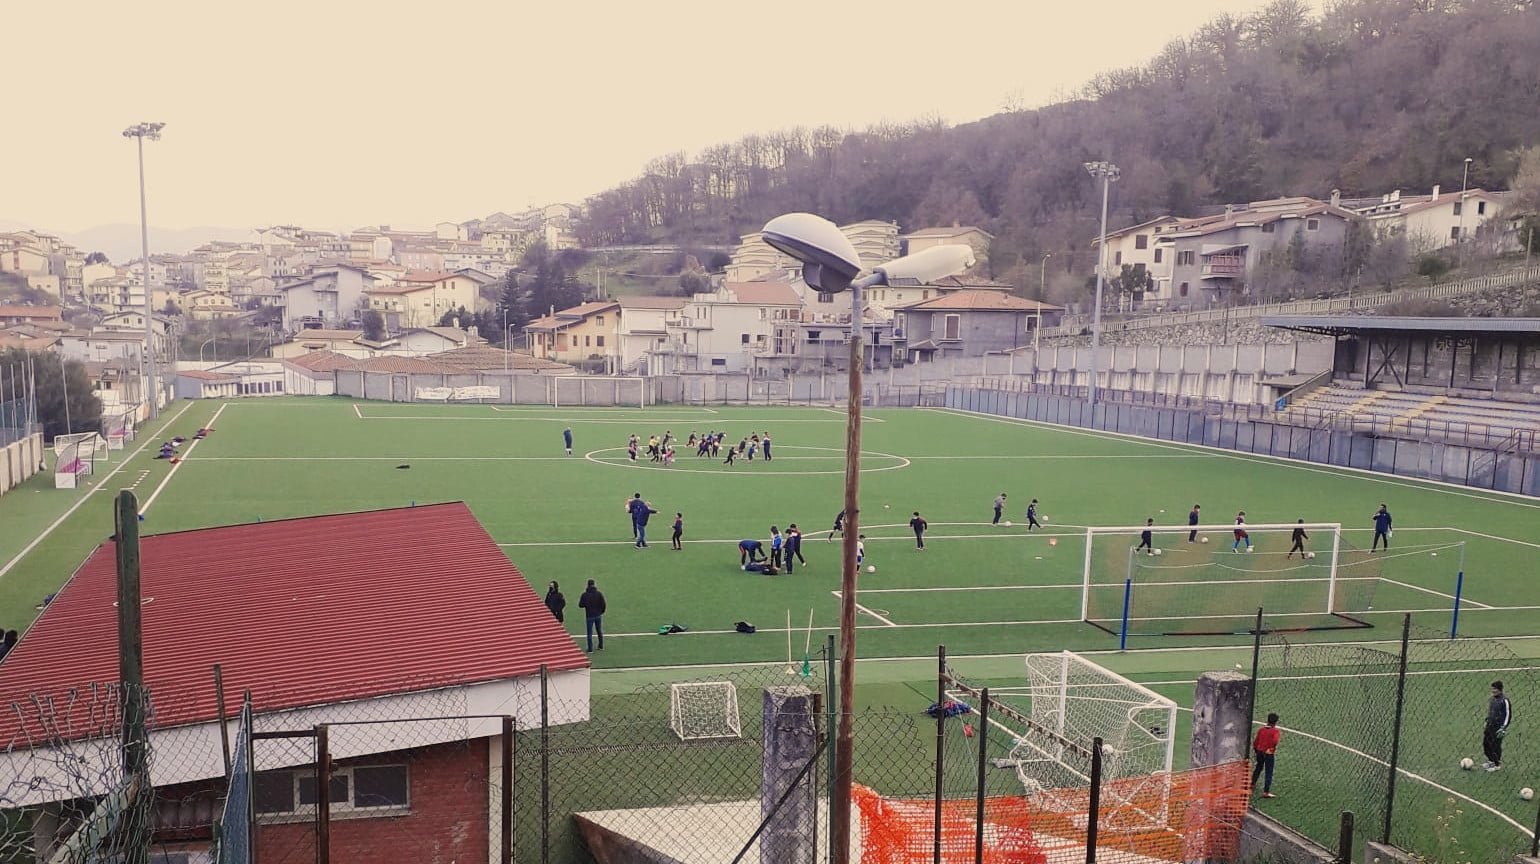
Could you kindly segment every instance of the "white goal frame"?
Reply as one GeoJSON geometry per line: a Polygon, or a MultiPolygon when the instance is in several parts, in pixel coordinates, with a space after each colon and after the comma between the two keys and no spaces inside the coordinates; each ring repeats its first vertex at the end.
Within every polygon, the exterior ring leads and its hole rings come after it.
{"type": "Polygon", "coordinates": [[[680,741],[729,739],[742,737],[742,733],[736,687],[734,683],[729,681],[673,683],[670,690],[670,727],[680,741]],[[719,725],[705,732],[688,728],[688,715],[693,708],[711,710],[715,708],[720,709],[721,720],[719,725]]]}
{"type": "Polygon", "coordinates": [[[51,445],[55,456],[55,488],[76,488],[79,477],[93,475],[96,461],[107,461],[109,454],[108,442],[97,432],[56,435],[51,445]],[[75,471],[62,471],[66,459],[73,459],[80,466],[75,471]]]}
{"type": "MultiPolygon", "coordinates": [[[[1130,551],[1139,541],[1140,534],[1146,530],[1152,531],[1156,540],[1163,536],[1181,535],[1181,542],[1186,543],[1185,536],[1194,531],[1201,536],[1220,535],[1227,540],[1233,537],[1234,528],[1242,527],[1249,533],[1282,533],[1286,540],[1295,528],[1303,528],[1315,538],[1318,532],[1330,534],[1330,550],[1328,560],[1319,566],[1325,566],[1328,580],[1326,614],[1334,614],[1340,578],[1339,570],[1342,523],[1295,523],[1261,523],[1238,526],[1234,524],[1189,526],[1181,525],[1131,526],[1088,526],[1085,532],[1080,617],[1081,621],[1090,621],[1090,604],[1093,585],[1107,586],[1114,583],[1093,583],[1093,563],[1097,537],[1105,536],[1123,536],[1128,538],[1130,551]]],[[[1238,615],[1255,610],[1237,610],[1238,615]]]]}

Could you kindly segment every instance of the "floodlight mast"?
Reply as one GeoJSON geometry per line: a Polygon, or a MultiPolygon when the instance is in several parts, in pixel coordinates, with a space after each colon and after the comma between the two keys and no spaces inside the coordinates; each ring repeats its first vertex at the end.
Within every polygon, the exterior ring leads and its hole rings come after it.
{"type": "Polygon", "coordinates": [[[142,276],[145,294],[145,341],[142,354],[146,385],[149,391],[149,419],[156,419],[159,414],[159,401],[160,390],[154,352],[153,311],[153,294],[150,283],[150,266],[149,257],[143,143],[145,139],[160,140],[162,130],[166,124],[161,122],[136,124],[124,130],[122,134],[125,138],[135,138],[137,144],[141,219],[142,263],[142,276]]]}
{"type": "Polygon", "coordinates": [[[1088,162],[1083,165],[1093,178],[1100,178],[1103,186],[1098,254],[1097,275],[1092,322],[1091,368],[1088,391],[1088,401],[1093,407],[1097,399],[1097,389],[1100,361],[1101,317],[1106,266],[1107,216],[1110,183],[1119,179],[1120,169],[1110,162],[1088,162]]]}
{"type": "Polygon", "coordinates": [[[834,864],[848,864],[853,772],[853,721],[856,647],[857,549],[860,524],[859,492],[864,351],[862,346],[863,290],[901,278],[927,282],[967,270],[975,262],[971,247],[959,245],[936,246],[883,264],[864,277],[857,278],[864,268],[855,247],[832,222],[810,213],[791,213],[769,221],[762,232],[766,243],[803,264],[803,277],[809,286],[823,293],[851,292],[851,319],[841,582],[838,697],[833,799],[830,804],[830,847],[834,864]]]}

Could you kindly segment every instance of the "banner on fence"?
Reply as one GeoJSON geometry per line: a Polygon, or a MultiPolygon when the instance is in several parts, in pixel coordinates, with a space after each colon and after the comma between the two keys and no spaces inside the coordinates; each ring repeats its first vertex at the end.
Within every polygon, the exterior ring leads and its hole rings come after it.
{"type": "Polygon", "coordinates": [[[414,398],[418,401],[473,401],[487,399],[499,399],[501,390],[495,386],[478,386],[456,387],[417,387],[414,392],[414,398]]]}

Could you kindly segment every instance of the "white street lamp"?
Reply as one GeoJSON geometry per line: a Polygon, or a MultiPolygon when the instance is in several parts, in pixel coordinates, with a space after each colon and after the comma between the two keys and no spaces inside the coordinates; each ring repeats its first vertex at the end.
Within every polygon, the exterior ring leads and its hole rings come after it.
{"type": "Polygon", "coordinates": [[[1046,291],[1046,262],[1051,256],[1051,252],[1046,252],[1042,257],[1040,264],[1040,291],[1038,301],[1036,326],[1034,330],[1033,348],[1034,352],[1034,371],[1038,365],[1038,354],[1040,342],[1041,318],[1041,311],[1046,291]]]}
{"type": "Polygon", "coordinates": [[[966,245],[941,245],[883,264],[866,276],[857,278],[864,268],[852,243],[832,222],[810,213],[793,213],[777,217],[765,225],[762,236],[766,243],[803,264],[803,279],[811,289],[824,293],[852,292],[843,543],[842,549],[838,703],[833,796],[830,807],[830,845],[834,864],[848,863],[853,769],[853,722],[855,678],[857,576],[856,553],[859,531],[859,492],[863,350],[861,344],[863,290],[903,278],[928,282],[966,270],[974,263],[974,252],[966,245]]]}
{"type": "Polygon", "coordinates": [[[1088,393],[1088,400],[1093,408],[1097,398],[1097,379],[1099,372],[1099,358],[1101,327],[1100,323],[1106,262],[1107,215],[1110,183],[1118,179],[1120,173],[1117,166],[1108,162],[1088,162],[1083,165],[1094,178],[1101,178],[1103,185],[1100,236],[1095,297],[1095,305],[1093,311],[1091,365],[1088,393]]]}
{"type": "Polygon", "coordinates": [[[126,129],[122,133],[124,137],[136,139],[138,154],[142,252],[142,276],[145,294],[145,336],[146,376],[150,391],[150,420],[158,417],[158,399],[160,391],[155,361],[153,335],[153,293],[151,289],[149,256],[143,144],[145,139],[159,140],[165,123],[154,122],[137,124],[126,129]]]}

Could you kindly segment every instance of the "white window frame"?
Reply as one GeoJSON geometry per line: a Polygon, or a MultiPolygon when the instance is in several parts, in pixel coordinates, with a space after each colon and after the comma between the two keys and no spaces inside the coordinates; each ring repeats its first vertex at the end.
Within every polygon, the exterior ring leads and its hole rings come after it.
{"type": "Polygon", "coordinates": [[[946,313],[943,317],[943,324],[942,341],[961,341],[961,315],[958,313],[946,313]]]}
{"type": "MultiPolygon", "coordinates": [[[[349,801],[331,801],[331,813],[335,816],[358,818],[377,816],[397,816],[410,813],[412,808],[411,772],[408,763],[386,763],[351,766],[338,766],[333,769],[333,776],[345,776],[348,783],[349,801]],[[404,805],[394,804],[374,806],[356,806],[353,800],[357,793],[355,769],[398,768],[405,772],[407,801],[404,805]]],[[[316,814],[316,804],[300,804],[300,780],[316,776],[314,769],[296,768],[287,768],[258,772],[259,775],[282,773],[289,773],[294,806],[294,810],[259,812],[255,814],[259,822],[278,823],[314,819],[316,814]]]]}

